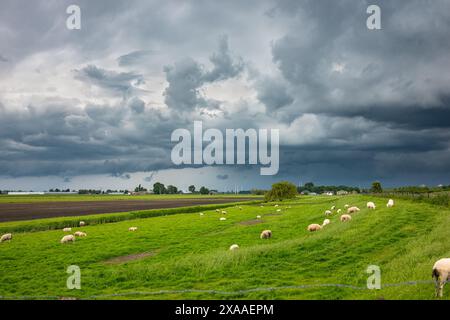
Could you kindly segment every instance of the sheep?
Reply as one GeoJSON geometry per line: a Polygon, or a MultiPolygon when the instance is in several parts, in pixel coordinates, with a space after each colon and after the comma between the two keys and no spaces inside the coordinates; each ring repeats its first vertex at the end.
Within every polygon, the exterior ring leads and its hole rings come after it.
{"type": "Polygon", "coordinates": [[[132,232],[136,231],[139,229],[136,227],[130,227],[128,230],[132,232]]]}
{"type": "Polygon", "coordinates": [[[204,216],[204,213],[202,212],[199,213],[200,216],[204,216]]]}
{"type": "Polygon", "coordinates": [[[329,219],[325,219],[323,222],[322,227],[326,226],[326,225],[330,224],[331,221],[329,219]]]}
{"type": "Polygon", "coordinates": [[[261,215],[257,215],[256,218],[257,219],[261,219],[261,215]]]}
{"type": "Polygon", "coordinates": [[[84,226],[87,224],[83,221],[80,221],[79,224],[80,227],[84,226]]]}
{"type": "Polygon", "coordinates": [[[223,210],[220,212],[223,214],[227,214],[227,211],[223,210]]]}
{"type": "Polygon", "coordinates": [[[376,207],[374,203],[375,202],[367,202],[367,208],[370,209],[375,209],[376,207]]]}
{"type": "Polygon", "coordinates": [[[349,208],[349,206],[350,205],[346,204],[344,206],[345,209],[349,208]]]}
{"type": "Polygon", "coordinates": [[[262,239],[268,239],[272,237],[272,231],[270,230],[265,230],[261,232],[260,237],[262,239]]]}
{"type": "Polygon", "coordinates": [[[223,221],[227,220],[226,219],[225,217],[222,217],[218,220],[223,221]]]}
{"type": "Polygon", "coordinates": [[[450,258],[445,258],[437,261],[434,265],[432,271],[432,276],[435,280],[436,286],[436,297],[442,297],[443,295],[443,289],[445,285],[446,282],[450,280],[450,258]]]}
{"type": "Polygon", "coordinates": [[[353,218],[348,214],[343,214],[342,216],[341,214],[340,221],[342,222],[346,222],[351,220],[353,218]]]}
{"type": "Polygon", "coordinates": [[[342,209],[338,209],[337,212],[338,214],[341,213],[342,209]]]}
{"type": "Polygon", "coordinates": [[[333,206],[332,205],[331,210],[335,210],[335,208],[337,207],[333,206]]]}
{"type": "Polygon", "coordinates": [[[393,199],[389,199],[387,204],[385,205],[389,208],[394,206],[394,200],[393,199]]]}
{"type": "Polygon", "coordinates": [[[320,230],[322,227],[321,225],[317,224],[310,224],[307,228],[308,231],[312,232],[320,230]]]}
{"type": "Polygon", "coordinates": [[[239,249],[239,246],[236,244],[234,244],[230,246],[229,250],[232,251],[239,249]]]}
{"type": "Polygon", "coordinates": [[[60,241],[62,244],[70,242],[74,242],[75,240],[75,236],[73,235],[67,235],[63,237],[60,241]]]}
{"type": "Polygon", "coordinates": [[[350,214],[359,212],[360,210],[359,208],[354,206],[355,207],[351,207],[347,209],[347,213],[350,214]]]}
{"type": "Polygon", "coordinates": [[[84,232],[78,231],[73,234],[76,236],[81,237],[85,237],[88,235],[84,232]]]}
{"type": "Polygon", "coordinates": [[[68,227],[66,228],[65,229],[64,227],[63,232],[71,232],[72,230],[72,228],[68,227]]]}
{"type": "Polygon", "coordinates": [[[7,233],[7,234],[2,235],[0,239],[0,242],[8,241],[12,240],[12,235],[11,233],[7,233]]]}
{"type": "Polygon", "coordinates": [[[221,211],[218,209],[214,210],[219,213],[221,211]]]}
{"type": "Polygon", "coordinates": [[[326,210],[325,213],[326,217],[327,216],[332,214],[332,211],[328,210],[326,210]]]}
{"type": "Polygon", "coordinates": [[[276,212],[281,212],[281,209],[277,209],[276,212]]]}

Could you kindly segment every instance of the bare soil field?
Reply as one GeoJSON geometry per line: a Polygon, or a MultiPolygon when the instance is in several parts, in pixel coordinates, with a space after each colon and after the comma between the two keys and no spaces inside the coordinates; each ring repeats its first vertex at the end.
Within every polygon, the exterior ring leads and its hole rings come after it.
{"type": "Polygon", "coordinates": [[[61,202],[21,203],[0,203],[0,222],[37,219],[70,216],[75,216],[108,213],[114,213],[153,209],[171,208],[200,205],[216,204],[220,204],[250,200],[256,200],[253,198],[241,198],[211,198],[203,199],[199,198],[181,199],[159,200],[139,200],[93,201],[83,201],[77,202],[73,201],[61,202]]]}

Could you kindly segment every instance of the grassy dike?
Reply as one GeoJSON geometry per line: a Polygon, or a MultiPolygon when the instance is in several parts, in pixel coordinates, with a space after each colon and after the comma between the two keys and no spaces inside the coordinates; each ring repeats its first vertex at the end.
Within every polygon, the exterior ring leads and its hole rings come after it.
{"type": "MultiPolygon", "coordinates": [[[[413,281],[431,281],[431,267],[437,259],[450,256],[450,209],[399,199],[394,208],[386,208],[384,199],[358,195],[341,197],[301,197],[291,202],[280,202],[279,206],[251,204],[227,207],[227,221],[219,221],[220,215],[213,208],[203,209],[204,215],[188,212],[150,217],[92,225],[73,229],[86,231],[88,236],[68,245],[58,243],[64,233],[60,230],[16,233],[12,242],[0,243],[0,295],[5,299],[24,297],[36,299],[42,298],[75,297],[85,299],[352,299],[434,299],[434,284],[427,282],[412,284],[401,284],[413,281]],[[334,205],[342,209],[345,204],[356,205],[362,209],[349,223],[340,223],[338,213],[331,216],[331,224],[316,233],[306,232],[309,223],[323,223],[324,211],[334,205]],[[369,290],[365,289],[368,275],[365,268],[370,265],[377,265],[381,268],[382,290],[369,290]],[[67,290],[66,285],[67,275],[66,270],[69,265],[78,265],[81,269],[81,290],[67,290]],[[273,239],[261,240],[258,236],[264,228],[273,230],[273,239]],[[373,199],[377,205],[376,211],[367,210],[364,203],[373,199]],[[236,242],[241,248],[232,253],[227,249],[236,242]],[[138,232],[128,232],[129,226],[138,226],[138,232]],[[256,215],[262,215],[261,224],[255,221],[256,215]]],[[[450,299],[450,288],[447,284],[443,299],[450,299]]]]}

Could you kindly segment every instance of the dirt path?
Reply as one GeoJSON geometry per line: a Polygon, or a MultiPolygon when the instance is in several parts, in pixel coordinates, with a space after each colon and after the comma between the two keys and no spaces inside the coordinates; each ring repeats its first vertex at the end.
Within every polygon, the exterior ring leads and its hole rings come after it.
{"type": "Polygon", "coordinates": [[[153,200],[126,200],[104,201],[95,201],[73,202],[75,201],[59,202],[19,203],[0,203],[0,222],[24,220],[70,216],[89,215],[94,214],[123,212],[165,208],[171,208],[200,205],[215,204],[222,204],[226,203],[250,200],[255,200],[255,198],[210,198],[206,199],[194,198],[189,199],[153,200]]]}

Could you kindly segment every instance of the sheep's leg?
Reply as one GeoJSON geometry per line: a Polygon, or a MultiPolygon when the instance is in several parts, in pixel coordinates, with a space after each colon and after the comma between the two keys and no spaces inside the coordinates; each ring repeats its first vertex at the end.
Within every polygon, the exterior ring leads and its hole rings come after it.
{"type": "Polygon", "coordinates": [[[443,294],[443,290],[448,278],[449,274],[447,273],[442,273],[440,276],[440,280],[439,293],[439,297],[441,297],[442,299],[443,294]]]}
{"type": "Polygon", "coordinates": [[[439,297],[440,291],[440,282],[439,277],[440,276],[436,277],[435,282],[435,293],[436,297],[439,297]]]}

